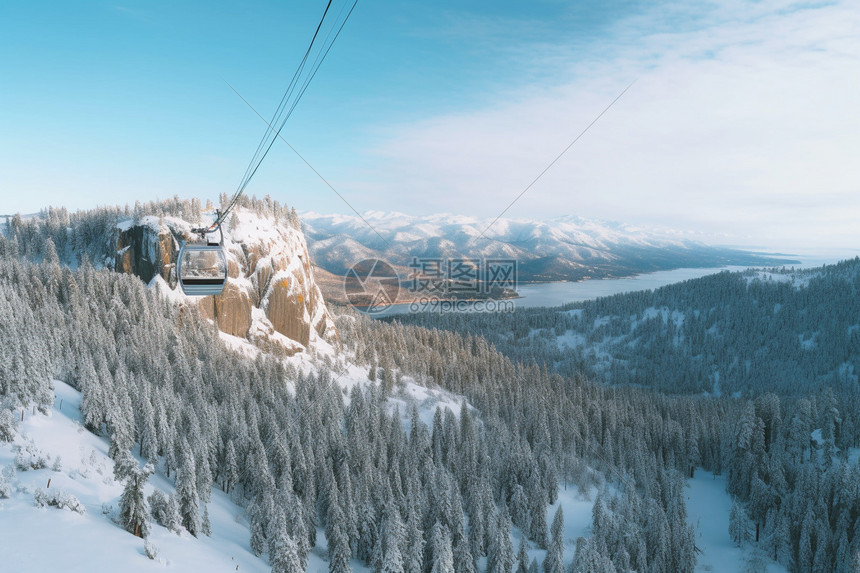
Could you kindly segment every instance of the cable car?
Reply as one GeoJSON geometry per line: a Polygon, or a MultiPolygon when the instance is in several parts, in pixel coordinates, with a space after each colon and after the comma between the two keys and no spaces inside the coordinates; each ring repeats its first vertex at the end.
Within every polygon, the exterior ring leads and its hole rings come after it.
{"type": "MultiPolygon", "coordinates": [[[[207,242],[207,244],[189,244],[183,243],[179,253],[176,267],[178,281],[183,293],[189,296],[203,296],[218,295],[222,293],[228,277],[228,267],[226,255],[223,248],[223,233],[219,243],[207,242]]],[[[220,224],[217,229],[220,233],[220,224]]]]}

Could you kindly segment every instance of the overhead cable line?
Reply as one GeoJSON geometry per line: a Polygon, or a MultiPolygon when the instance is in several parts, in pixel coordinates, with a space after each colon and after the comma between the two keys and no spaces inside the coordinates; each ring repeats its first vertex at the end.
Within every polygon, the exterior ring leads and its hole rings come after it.
{"type": "Polygon", "coordinates": [[[236,204],[270,150],[319,69],[355,8],[358,0],[354,0],[348,12],[343,16],[345,4],[334,20],[330,17],[333,0],[328,0],[326,7],[304,54],[270,121],[256,149],[234,194],[223,210],[218,210],[216,220],[209,226],[192,231],[202,234],[216,231],[236,204]],[[320,32],[327,26],[329,30],[321,42],[316,41],[321,37],[320,32]]]}

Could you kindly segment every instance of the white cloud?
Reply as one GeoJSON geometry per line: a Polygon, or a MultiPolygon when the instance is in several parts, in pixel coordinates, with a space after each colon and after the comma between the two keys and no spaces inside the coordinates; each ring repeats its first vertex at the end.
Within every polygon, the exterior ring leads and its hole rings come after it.
{"type": "Polygon", "coordinates": [[[587,53],[560,45],[551,52],[545,44],[537,52],[535,66],[566,62],[549,86],[528,86],[509,92],[476,113],[451,114],[393,128],[389,141],[373,152],[375,186],[366,186],[362,205],[420,212],[455,211],[490,217],[498,213],[634,78],[637,84],[511,209],[510,216],[575,214],[639,223],[667,225],[731,237],[727,242],[764,244],[778,248],[812,244],[840,246],[860,244],[860,114],[856,89],[860,82],[860,9],[850,2],[817,5],[780,2],[727,2],[697,13],[689,9],[660,7],[617,23],[603,45],[592,45],[587,53]]]}

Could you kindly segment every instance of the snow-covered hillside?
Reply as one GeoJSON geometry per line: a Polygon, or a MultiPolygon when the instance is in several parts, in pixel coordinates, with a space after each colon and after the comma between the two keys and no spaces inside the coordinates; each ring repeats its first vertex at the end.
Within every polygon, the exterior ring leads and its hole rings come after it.
{"type": "MultiPolygon", "coordinates": [[[[573,562],[576,570],[696,570],[696,546],[705,552],[701,567],[717,567],[730,529],[734,543],[747,543],[753,525],[765,534],[756,546],[789,567],[801,562],[807,571],[854,567],[853,529],[832,524],[851,524],[858,497],[843,482],[856,458],[843,453],[857,445],[856,367],[838,354],[856,344],[856,261],[823,270],[804,287],[725,274],[689,285],[569,307],[463,320],[439,316],[427,327],[373,320],[347,310],[336,316],[341,344],[317,346],[294,354],[213,328],[179,296],[173,305],[136,277],[104,268],[105,253],[116,254],[117,212],[107,210],[66,222],[58,213],[41,223],[14,221],[0,241],[0,455],[3,471],[0,541],[31,550],[37,537],[54,556],[24,554],[14,566],[50,569],[60,553],[93,569],[91,555],[118,546],[148,566],[162,567],[129,531],[148,533],[143,500],[152,491],[153,527],[150,552],[186,571],[187,554],[207,568],[257,554],[263,570],[319,571],[413,570],[479,573],[546,561],[548,571],[561,572],[573,562]],[[581,375],[598,340],[630,335],[632,322],[640,335],[626,351],[643,350],[641,358],[672,358],[654,368],[664,381],[690,363],[673,358],[688,344],[731,331],[729,340],[769,340],[728,349],[710,343],[710,362],[754,349],[798,346],[797,333],[832,352],[815,357],[837,360],[839,379],[815,393],[757,397],[665,396],[623,383],[647,365],[628,361],[609,370],[615,384],[609,389],[581,375]],[[684,479],[696,465],[726,476],[726,485],[702,492],[684,479]],[[763,511],[750,492],[773,491],[769,500],[794,499],[763,511]],[[697,530],[691,506],[711,513],[708,530],[697,530]],[[129,468],[129,452],[155,467],[155,475],[129,468]],[[726,486],[733,497],[728,528],[725,522],[726,486]],[[220,553],[208,554],[210,525],[220,553]],[[779,475],[801,477],[810,484],[780,482],[779,475]],[[771,329],[772,317],[798,319],[771,329]],[[78,395],[52,379],[62,379],[83,393],[78,395]],[[808,432],[821,428],[813,448],[808,432]],[[79,255],[77,269],[62,266],[79,255]],[[830,335],[818,319],[836,326],[830,335]],[[736,301],[723,311],[718,300],[736,301]],[[165,501],[154,490],[175,494],[165,501]],[[66,528],[80,526],[66,541],[66,528]]],[[[141,230],[128,246],[148,255],[171,253],[174,232],[160,233],[171,213],[153,206],[139,209],[127,231],[141,230]]],[[[134,570],[138,561],[110,565],[110,570],[134,570]]],[[[241,230],[244,223],[237,214],[228,230],[241,230]]],[[[777,352],[773,359],[808,355],[777,352]]],[[[719,377],[727,395],[733,381],[719,377]]],[[[132,262],[163,258],[128,256],[132,262]]],[[[695,370],[689,380],[708,380],[695,370]]]]}
{"type": "MultiPolygon", "coordinates": [[[[85,571],[114,571],[145,572],[161,570],[192,571],[270,571],[270,565],[250,551],[248,518],[245,510],[218,488],[213,488],[207,509],[211,525],[211,536],[192,536],[185,531],[174,532],[152,521],[150,535],[146,541],[127,532],[117,523],[123,484],[114,477],[114,461],[108,456],[109,440],[92,434],[83,427],[79,392],[62,381],[54,381],[55,402],[46,415],[35,409],[26,410],[13,440],[0,446],[0,545],[8,549],[3,552],[3,570],[20,572],[85,571]],[[36,502],[44,497],[59,499],[60,506],[36,502]]],[[[401,411],[404,428],[409,429],[408,411],[415,404],[422,422],[430,426],[437,407],[459,413],[464,398],[439,389],[425,388],[408,379],[398,393],[389,399],[389,411],[401,411]]],[[[557,503],[547,507],[547,523],[561,506],[565,517],[565,561],[572,559],[578,537],[588,535],[595,491],[586,496],[574,488],[562,488],[557,503]]],[[[326,534],[322,528],[318,530],[319,545],[310,553],[307,571],[328,571],[326,534]]],[[[337,381],[344,389],[369,384],[366,369],[352,367],[337,381]]],[[[147,497],[156,489],[168,495],[175,494],[174,482],[159,471],[150,478],[145,490],[147,497]]],[[[528,551],[528,559],[542,562],[547,551],[531,547],[528,551]]],[[[511,545],[518,548],[523,534],[515,526],[510,533],[511,545]]],[[[352,571],[373,571],[355,559],[351,564],[352,571]]],[[[135,458],[141,467],[145,460],[135,458]]]]}
{"type": "Polygon", "coordinates": [[[649,229],[617,223],[567,216],[544,220],[502,218],[497,220],[446,214],[419,217],[393,212],[368,211],[361,216],[320,214],[312,212],[301,214],[311,253],[316,263],[332,273],[341,274],[355,262],[372,257],[384,259],[396,265],[407,266],[413,258],[463,258],[474,260],[493,258],[517,259],[521,281],[575,280],[621,276],[650,271],[682,267],[767,264],[776,262],[739,250],[711,247],[690,238],[689,234],[667,230],[649,229]]]}
{"type": "MultiPolygon", "coordinates": [[[[248,528],[243,509],[235,504],[220,490],[214,489],[208,509],[213,535],[196,538],[184,531],[177,534],[153,522],[148,544],[157,552],[154,560],[147,557],[143,539],[135,537],[116,524],[123,484],[114,479],[114,462],[107,455],[109,441],[84,430],[80,410],[81,394],[63,382],[55,381],[55,403],[46,416],[37,410],[26,411],[13,442],[0,445],[0,545],[2,549],[2,570],[19,572],[104,571],[142,572],[168,569],[178,571],[270,571],[269,566],[250,552],[248,528]],[[67,507],[37,507],[34,499],[42,494],[66,500],[67,507]],[[68,509],[69,504],[79,509],[68,509]]],[[[146,490],[147,496],[156,488],[167,494],[174,493],[173,482],[158,474],[151,477],[146,490]]]]}

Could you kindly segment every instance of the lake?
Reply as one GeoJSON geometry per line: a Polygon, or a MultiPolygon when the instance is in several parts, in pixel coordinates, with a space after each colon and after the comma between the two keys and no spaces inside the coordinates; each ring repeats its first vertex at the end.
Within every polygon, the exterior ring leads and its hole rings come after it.
{"type": "Polygon", "coordinates": [[[633,292],[658,288],[663,286],[720,272],[724,270],[733,271],[742,270],[748,267],[728,266],[720,268],[686,268],[642,274],[631,277],[614,279],[596,279],[577,282],[558,282],[520,285],[517,290],[522,297],[516,300],[517,307],[525,308],[543,306],[558,306],[572,302],[578,302],[628,292],[633,292]]]}
{"type": "MultiPolygon", "coordinates": [[[[511,299],[516,308],[525,308],[545,306],[554,307],[573,302],[578,302],[621,293],[654,289],[667,285],[724,271],[737,271],[753,267],[733,266],[713,268],[684,268],[643,274],[630,277],[614,279],[595,279],[578,282],[558,282],[527,284],[521,284],[517,289],[522,298],[511,299]]],[[[856,255],[856,253],[841,252],[830,254],[800,255],[796,257],[801,263],[793,266],[797,268],[809,268],[837,262],[856,255]]],[[[382,313],[372,316],[381,317],[410,312],[410,304],[391,305],[382,313]]],[[[424,308],[432,312],[439,312],[439,308],[424,308]]]]}

